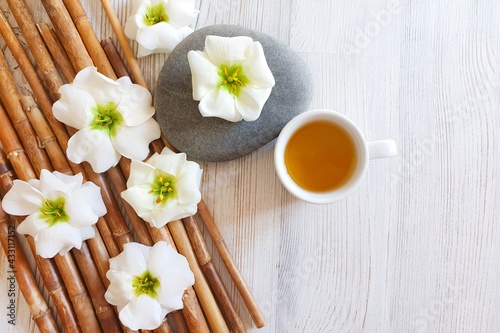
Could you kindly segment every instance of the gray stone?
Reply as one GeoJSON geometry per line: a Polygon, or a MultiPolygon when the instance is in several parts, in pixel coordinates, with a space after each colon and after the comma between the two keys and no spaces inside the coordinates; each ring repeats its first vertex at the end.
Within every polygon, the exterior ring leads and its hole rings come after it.
{"type": "Polygon", "coordinates": [[[276,138],[289,120],[306,110],[310,104],[313,92],[312,76],[306,64],[292,49],[275,38],[248,28],[231,25],[214,25],[195,31],[178,45],[169,56],[160,73],[157,83],[154,101],[158,121],[167,140],[180,151],[185,152],[191,158],[206,161],[225,161],[235,159],[251,153],[276,138]],[[202,117],[198,109],[198,102],[192,99],[192,79],[187,54],[191,50],[203,50],[206,35],[215,35],[228,37],[239,36],[248,36],[262,44],[268,64],[276,82],[259,118],[253,122],[242,121],[233,123],[220,118],[202,117]]]}

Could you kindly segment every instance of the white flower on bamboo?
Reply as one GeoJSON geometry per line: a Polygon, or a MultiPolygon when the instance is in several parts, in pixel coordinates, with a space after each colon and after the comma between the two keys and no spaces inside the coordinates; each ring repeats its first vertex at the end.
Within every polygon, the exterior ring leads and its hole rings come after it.
{"type": "Polygon", "coordinates": [[[99,217],[104,215],[106,211],[99,189],[93,182],[83,182],[83,178],[81,173],[74,176],[70,176],[57,172],[52,173],[47,170],[43,169],[39,180],[32,179],[27,182],[15,179],[13,186],[3,199],[2,207],[10,215],[27,216],[17,229],[18,233],[31,235],[35,242],[37,254],[44,258],[52,258],[58,253],[63,256],[72,248],[80,249],[83,241],[95,237],[95,233],[92,225],[96,223],[99,217]]]}
{"type": "Polygon", "coordinates": [[[96,67],[88,67],[79,72],[72,83],[61,86],[59,90],[61,97],[53,106],[54,116],[60,121],[78,130],[76,134],[71,137],[68,143],[67,156],[73,163],[89,162],[96,173],[104,172],[111,167],[116,166],[122,156],[142,160],[148,156],[150,142],[159,138],[161,134],[159,125],[152,117],[155,112],[150,91],[139,85],[133,84],[127,76],[114,81],[97,72],[96,67]]]}
{"type": "Polygon", "coordinates": [[[194,100],[199,101],[199,111],[205,117],[218,117],[234,122],[242,120],[253,121],[259,117],[263,107],[268,98],[275,83],[274,78],[268,66],[262,46],[259,42],[253,40],[249,37],[240,36],[231,38],[215,36],[206,36],[204,52],[191,50],[188,54],[188,60],[190,65],[192,76],[193,96],[194,100]]]}
{"type": "Polygon", "coordinates": [[[137,160],[132,160],[130,176],[127,182],[127,190],[121,193],[122,197],[132,206],[138,215],[153,226],[159,228],[171,221],[194,215],[197,211],[197,205],[201,199],[200,187],[202,171],[197,163],[191,161],[187,161],[184,153],[175,154],[166,147],[160,155],[156,153],[145,162],[141,162],[137,160]]]}
{"type": "Polygon", "coordinates": [[[110,259],[110,269],[105,276],[111,281],[104,298],[112,305],[116,305],[119,313],[119,318],[123,325],[133,330],[145,329],[152,330],[160,326],[164,317],[170,312],[183,308],[182,296],[185,290],[194,284],[194,276],[185,257],[179,254],[169,245],[164,241],[156,243],[152,248],[136,243],[125,244],[123,252],[114,258],[110,259]]]}
{"type": "Polygon", "coordinates": [[[181,40],[194,31],[189,25],[192,24],[198,13],[194,8],[194,0],[133,0],[134,11],[127,21],[125,27],[125,33],[129,39],[135,40],[139,43],[138,56],[143,57],[155,53],[170,53],[181,40]]]}

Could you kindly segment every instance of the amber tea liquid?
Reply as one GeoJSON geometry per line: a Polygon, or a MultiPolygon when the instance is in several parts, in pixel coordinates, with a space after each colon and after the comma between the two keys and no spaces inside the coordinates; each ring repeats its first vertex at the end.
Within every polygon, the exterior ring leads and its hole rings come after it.
{"type": "Polygon", "coordinates": [[[307,190],[317,192],[325,192],[337,189],[347,183],[352,176],[356,168],[357,160],[356,146],[353,140],[347,131],[337,124],[328,121],[318,120],[306,124],[299,128],[291,137],[285,149],[284,159],[287,171],[294,182],[299,186],[307,190]]]}

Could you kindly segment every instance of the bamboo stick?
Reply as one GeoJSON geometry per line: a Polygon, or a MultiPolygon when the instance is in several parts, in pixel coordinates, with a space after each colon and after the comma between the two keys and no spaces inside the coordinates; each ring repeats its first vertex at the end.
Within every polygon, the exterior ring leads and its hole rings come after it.
{"type": "Polygon", "coordinates": [[[88,66],[80,67],[75,67],[75,64],[86,63],[92,63],[92,59],[87,51],[81,38],[64,4],[61,0],[41,0],[42,3],[53,25],[54,29],[66,52],[74,68],[77,72],[81,69],[88,66]]]}
{"type": "Polygon", "coordinates": [[[0,97],[12,122],[13,125],[20,137],[37,175],[39,175],[42,169],[47,165],[47,169],[52,170],[52,167],[45,151],[39,147],[35,132],[31,126],[26,115],[23,110],[20,101],[20,97],[15,85],[11,74],[7,67],[7,65],[3,54],[0,54],[0,97]]]}
{"type": "Polygon", "coordinates": [[[87,16],[79,0],[63,0],[64,3],[67,9],[70,14],[88,52],[99,72],[112,79],[117,79],[116,75],[103,50],[100,43],[95,34],[87,16]]]}
{"type": "Polygon", "coordinates": [[[68,174],[73,173],[62,150],[59,145],[51,128],[47,121],[39,109],[34,99],[30,96],[25,96],[21,98],[21,104],[29,120],[40,140],[40,146],[45,149],[55,169],[63,173],[68,174]]]}
{"type": "Polygon", "coordinates": [[[103,48],[115,72],[117,77],[124,77],[124,76],[128,77],[130,76],[126,67],[113,42],[110,36],[101,41],[102,48],[103,48]]]}
{"type": "Polygon", "coordinates": [[[54,59],[57,59],[57,63],[67,82],[71,83],[76,74],[75,70],[72,66],[67,54],[64,49],[53,29],[49,25],[45,23],[38,23],[37,28],[48,49],[53,56],[54,59]]]}
{"type": "Polygon", "coordinates": [[[112,27],[116,35],[130,69],[135,82],[136,83],[148,89],[146,82],[143,76],[140,68],[130,45],[125,34],[122,26],[109,0],[101,0],[101,3],[104,9],[112,27]]]}
{"type": "Polygon", "coordinates": [[[208,281],[214,292],[214,295],[230,327],[232,332],[244,333],[246,331],[239,315],[236,311],[229,295],[213,263],[198,225],[194,216],[192,216],[182,220],[188,234],[199,264],[203,271],[208,281]]]}
{"type": "MultiPolygon", "coordinates": [[[[61,145],[61,138],[68,137],[65,127],[52,115],[52,102],[48,96],[42,83],[17,37],[5,17],[2,11],[0,9],[0,32],[12,54],[13,54],[25,77],[34,92],[35,96],[61,145]]],[[[62,145],[63,151],[67,148],[62,145]]]]}
{"type": "MultiPolygon", "coordinates": [[[[1,207],[1,200],[0,202],[0,239],[4,252],[10,263],[8,273],[13,272],[19,287],[30,309],[30,311],[37,326],[42,333],[51,333],[58,329],[54,319],[39,289],[29,266],[23,249],[20,245],[20,240],[17,236],[15,230],[15,225],[9,220],[7,215],[1,207]]],[[[10,171],[6,163],[6,157],[4,152],[0,149],[0,160],[4,163],[0,163],[0,178],[7,175],[10,171]]]]}
{"type": "Polygon", "coordinates": [[[213,219],[203,199],[198,205],[198,212],[203,222],[206,229],[209,233],[221,257],[244,301],[251,315],[254,322],[258,328],[264,327],[266,323],[263,315],[258,306],[257,302],[252,294],[241,273],[234,259],[230,253],[228,248],[213,219]]]}
{"type": "MultiPolygon", "coordinates": [[[[38,256],[34,250],[34,243],[32,238],[28,236],[27,238],[35,258],[36,263],[45,286],[53,300],[61,321],[64,332],[81,332],[77,323],[75,313],[71,302],[68,296],[66,288],[61,281],[61,277],[52,259],[46,259],[38,256]]],[[[10,169],[4,155],[0,153],[0,169],[8,171],[0,175],[0,193],[3,197],[13,185],[13,174],[10,169]]],[[[31,177],[26,179],[35,178],[36,175],[30,164],[24,163],[21,169],[25,169],[22,174],[26,177],[31,177]]],[[[0,140],[6,152],[12,151],[13,146],[20,146],[19,140],[12,140],[7,146],[5,140],[0,140]]],[[[0,105],[0,115],[5,113],[0,105]]],[[[5,132],[2,127],[0,134],[4,134],[5,132]]],[[[23,219],[15,217],[20,223],[23,219]]],[[[0,121],[0,126],[6,122],[0,121]]]]}
{"type": "Polygon", "coordinates": [[[168,227],[180,253],[187,258],[189,265],[195,276],[195,281],[194,288],[196,292],[209,323],[214,332],[230,332],[225,322],[221,312],[218,306],[206,280],[199,266],[188,236],[181,221],[177,220],[168,223],[168,227]]]}

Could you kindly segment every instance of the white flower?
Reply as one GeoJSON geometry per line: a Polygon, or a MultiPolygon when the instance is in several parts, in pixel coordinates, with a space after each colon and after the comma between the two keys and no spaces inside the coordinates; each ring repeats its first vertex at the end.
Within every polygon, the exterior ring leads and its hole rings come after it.
{"type": "Polygon", "coordinates": [[[200,101],[199,110],[204,117],[218,117],[234,122],[242,120],[253,121],[259,117],[263,107],[268,98],[275,83],[274,78],[267,64],[262,46],[259,42],[255,42],[249,37],[242,36],[229,38],[216,36],[206,36],[204,51],[189,51],[188,58],[192,74],[193,96],[194,100],[200,101]]]}
{"type": "Polygon", "coordinates": [[[83,241],[95,237],[95,233],[92,225],[96,223],[99,217],[104,215],[106,211],[99,189],[93,182],[86,182],[82,185],[83,177],[81,173],[74,176],[70,176],[57,172],[52,173],[43,168],[39,180],[30,180],[26,182],[19,180],[14,180],[14,185],[5,196],[1,206],[8,214],[23,216],[28,215],[24,221],[19,225],[17,232],[27,234],[34,238],[37,254],[44,258],[52,258],[58,253],[64,256],[72,247],[80,249],[83,241]]]}
{"type": "Polygon", "coordinates": [[[197,205],[201,199],[200,187],[202,171],[197,163],[186,160],[185,153],[176,154],[165,148],[160,155],[156,153],[144,163],[137,160],[132,160],[130,176],[127,182],[127,190],[121,193],[122,197],[132,206],[138,215],[153,226],[159,228],[171,221],[194,215],[197,210],[197,205]]]}
{"type": "Polygon", "coordinates": [[[119,318],[123,325],[133,330],[145,329],[152,330],[160,326],[164,317],[170,312],[183,308],[182,296],[185,290],[194,284],[194,276],[185,257],[179,254],[169,245],[165,242],[161,241],[150,247],[135,243],[124,244],[124,251],[114,258],[110,259],[110,269],[105,276],[111,281],[104,298],[112,305],[116,305],[119,313],[119,318]]]}
{"type": "Polygon", "coordinates": [[[152,117],[155,111],[152,105],[152,98],[148,90],[141,86],[132,83],[127,76],[114,81],[97,72],[96,67],[87,67],[79,72],[72,83],[61,86],[59,90],[61,97],[53,106],[54,116],[63,123],[79,130],[68,142],[67,156],[73,163],[89,162],[96,173],[103,172],[116,165],[122,156],[143,160],[148,156],[150,142],[159,138],[161,134],[159,126],[152,117]]]}
{"type": "Polygon", "coordinates": [[[127,21],[125,27],[125,33],[127,37],[138,42],[139,46],[138,53],[139,58],[154,53],[170,53],[178,43],[194,30],[188,26],[194,21],[199,12],[194,9],[194,0],[134,0],[134,11],[127,21]]]}

